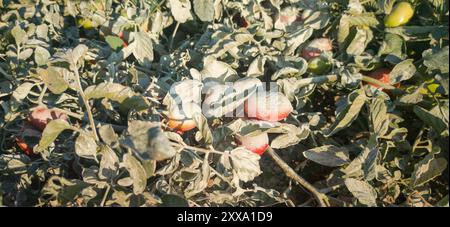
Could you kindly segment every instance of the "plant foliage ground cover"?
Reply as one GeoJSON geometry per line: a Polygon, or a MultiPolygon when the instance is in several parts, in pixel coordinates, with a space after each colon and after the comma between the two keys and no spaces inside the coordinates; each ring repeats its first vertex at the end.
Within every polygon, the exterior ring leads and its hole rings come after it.
{"type": "Polygon", "coordinates": [[[50,1],[2,0],[0,7],[0,205],[5,206],[421,206],[448,206],[448,121],[449,111],[448,88],[449,83],[448,14],[449,2],[445,0],[412,0],[408,1],[382,0],[336,0],[324,1],[302,0],[204,0],[50,1]],[[249,102],[250,93],[257,85],[275,87],[288,109],[288,115],[267,121],[226,114],[249,102]],[[260,153],[253,153],[244,139],[263,135],[266,142],[260,153]],[[199,102],[217,104],[207,111],[197,111],[199,102]]]}

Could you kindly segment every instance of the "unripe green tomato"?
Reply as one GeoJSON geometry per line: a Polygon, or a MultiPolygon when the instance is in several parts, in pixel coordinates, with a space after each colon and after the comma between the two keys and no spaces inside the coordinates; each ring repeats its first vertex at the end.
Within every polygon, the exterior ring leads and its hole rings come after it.
{"type": "Polygon", "coordinates": [[[427,87],[430,92],[434,94],[435,92],[436,94],[438,89],[440,85],[441,84],[434,83],[430,84],[427,86],[427,87]]]}
{"type": "Polygon", "coordinates": [[[324,74],[330,71],[332,67],[332,65],[325,57],[319,56],[310,60],[308,64],[308,68],[309,72],[319,75],[324,74]]]}
{"type": "Polygon", "coordinates": [[[77,21],[77,26],[82,27],[87,30],[93,29],[94,28],[94,24],[93,23],[90,19],[78,18],[77,21]]]}
{"type": "Polygon", "coordinates": [[[121,11],[120,9],[120,15],[123,17],[128,18],[128,15],[126,9],[122,9],[121,11]]]}
{"type": "Polygon", "coordinates": [[[411,18],[412,18],[414,14],[414,10],[411,4],[407,2],[399,2],[391,12],[390,14],[386,16],[385,21],[385,26],[388,27],[396,27],[401,26],[409,22],[411,18]]]}
{"type": "Polygon", "coordinates": [[[419,90],[419,92],[423,95],[431,95],[436,97],[440,97],[441,96],[441,92],[439,88],[440,88],[441,85],[436,81],[433,79],[431,79],[427,81],[426,82],[419,90]]]}

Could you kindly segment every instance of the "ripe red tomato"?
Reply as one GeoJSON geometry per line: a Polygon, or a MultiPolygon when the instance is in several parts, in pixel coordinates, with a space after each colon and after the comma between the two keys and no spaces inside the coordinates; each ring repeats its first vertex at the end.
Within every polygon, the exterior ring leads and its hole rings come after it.
{"type": "Polygon", "coordinates": [[[67,120],[68,119],[67,115],[59,111],[55,110],[48,109],[45,107],[38,107],[29,115],[28,120],[28,121],[32,126],[41,131],[43,131],[48,123],[52,120],[59,119],[67,120]]]}
{"type": "MultiPolygon", "coordinates": [[[[389,73],[390,75],[391,70],[384,68],[382,68],[375,71],[371,72],[368,76],[375,79],[379,80],[379,81],[389,85],[391,85],[391,83],[389,73]]],[[[369,83],[368,84],[376,88],[379,88],[379,86],[375,84],[369,83]]],[[[400,87],[400,83],[399,83],[392,85],[398,88],[400,87]]],[[[382,88],[379,89],[382,90],[382,88]]]]}
{"type": "Polygon", "coordinates": [[[167,126],[172,129],[176,131],[180,134],[191,130],[195,128],[196,127],[196,123],[193,118],[193,114],[196,112],[201,112],[201,111],[200,107],[193,103],[189,103],[181,106],[173,106],[169,108],[169,112],[167,116],[167,126]]]}
{"type": "Polygon", "coordinates": [[[25,154],[30,155],[33,153],[32,147],[31,149],[26,142],[21,138],[16,138],[16,143],[18,146],[25,154]]]}
{"type": "Polygon", "coordinates": [[[255,94],[249,97],[244,104],[244,110],[247,117],[261,120],[274,122],[283,120],[294,110],[290,102],[286,96],[279,92],[268,92],[264,94],[255,94]]]}
{"type": "Polygon", "coordinates": [[[122,45],[124,48],[128,46],[127,42],[126,41],[126,37],[124,36],[124,32],[122,31],[120,31],[117,36],[121,39],[123,43],[122,45]]]}
{"type": "Polygon", "coordinates": [[[239,146],[243,147],[261,156],[267,149],[269,145],[269,141],[268,134],[266,133],[262,133],[254,136],[250,135],[242,136],[237,135],[236,138],[236,142],[237,142],[239,146]]]}
{"type": "Polygon", "coordinates": [[[32,155],[33,153],[33,147],[37,144],[41,137],[42,133],[34,128],[32,125],[27,122],[25,122],[20,131],[20,133],[16,136],[15,140],[17,145],[24,153],[28,155],[32,155]]]}
{"type": "Polygon", "coordinates": [[[330,51],[333,49],[332,42],[330,39],[326,38],[317,38],[319,39],[315,39],[310,42],[302,49],[301,56],[307,60],[320,56],[323,52],[330,51]]]}
{"type": "Polygon", "coordinates": [[[177,133],[182,134],[195,128],[196,126],[196,124],[194,120],[192,119],[181,120],[175,119],[169,119],[168,122],[168,127],[176,131],[177,133]]]}

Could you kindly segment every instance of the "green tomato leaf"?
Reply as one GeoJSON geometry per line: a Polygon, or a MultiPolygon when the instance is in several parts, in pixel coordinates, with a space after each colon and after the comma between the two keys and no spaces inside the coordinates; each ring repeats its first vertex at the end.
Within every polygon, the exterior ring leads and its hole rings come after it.
{"type": "Polygon", "coordinates": [[[345,180],[345,186],[346,184],[348,190],[355,196],[361,204],[371,207],[373,207],[377,206],[376,202],[377,194],[374,188],[368,183],[364,181],[358,180],[351,178],[349,178],[345,180]]]}
{"type": "Polygon", "coordinates": [[[326,146],[317,147],[303,152],[303,155],[310,160],[311,160],[317,163],[325,166],[334,167],[341,166],[350,163],[349,154],[346,148],[338,147],[337,147],[333,145],[324,145],[326,146]]]}
{"type": "Polygon", "coordinates": [[[153,122],[139,121],[135,120],[130,122],[127,131],[128,135],[124,136],[121,140],[121,145],[131,149],[137,154],[144,160],[155,160],[160,161],[171,158],[177,154],[176,150],[170,145],[170,141],[161,129],[159,124],[153,122]]]}
{"type": "Polygon", "coordinates": [[[47,49],[39,46],[35,49],[34,53],[34,57],[35,61],[38,66],[46,65],[49,60],[49,59],[51,56],[47,49]]]}
{"type": "Polygon", "coordinates": [[[38,70],[38,73],[42,80],[47,86],[50,91],[55,94],[60,94],[67,90],[69,86],[60,73],[52,67],[48,67],[50,68],[38,70]]]}
{"type": "Polygon", "coordinates": [[[438,70],[442,73],[449,73],[449,64],[445,64],[444,62],[449,62],[449,46],[444,47],[438,51],[432,54],[427,54],[429,55],[424,56],[424,64],[430,71],[434,70],[438,70]]]}
{"type": "Polygon", "coordinates": [[[396,84],[402,81],[408,80],[413,77],[416,72],[416,67],[414,66],[413,59],[410,59],[403,61],[395,66],[392,70],[389,75],[391,84],[396,84]]]}
{"type": "Polygon", "coordinates": [[[129,173],[131,178],[133,181],[133,193],[136,195],[143,193],[146,187],[147,183],[147,177],[145,169],[139,161],[129,153],[128,153],[124,155],[123,160],[123,164],[129,173]]]}
{"type": "Polygon", "coordinates": [[[212,0],[194,0],[193,3],[194,7],[194,11],[201,21],[207,22],[211,22],[214,20],[215,6],[214,7],[215,2],[212,0]]]}
{"type": "Polygon", "coordinates": [[[363,89],[359,89],[351,93],[347,98],[346,103],[343,103],[338,112],[335,121],[329,129],[325,134],[327,136],[331,136],[343,129],[349,126],[358,116],[360,111],[366,100],[366,96],[363,89]]]}
{"type": "Polygon", "coordinates": [[[27,33],[21,28],[19,28],[21,27],[17,25],[11,30],[11,34],[14,38],[16,43],[16,45],[20,45],[26,42],[28,39],[27,33]]]}
{"type": "Polygon", "coordinates": [[[81,132],[77,138],[75,142],[75,151],[78,156],[83,158],[90,159],[96,159],[97,151],[98,148],[97,144],[95,140],[90,133],[86,132],[81,132]]]}
{"type": "Polygon", "coordinates": [[[72,130],[76,131],[79,130],[70,125],[67,121],[61,119],[57,119],[49,122],[46,126],[42,134],[42,136],[37,147],[35,149],[36,152],[40,152],[46,149],[52,144],[62,131],[67,130],[72,130]]]}
{"type": "Polygon", "coordinates": [[[116,36],[112,36],[110,35],[105,37],[105,40],[111,48],[115,51],[119,50],[123,45],[123,40],[116,36]]]}
{"type": "MultiPolygon", "coordinates": [[[[426,124],[434,128],[438,134],[444,134],[448,135],[448,127],[449,129],[448,121],[448,117],[446,122],[445,118],[446,119],[444,115],[446,113],[442,114],[439,106],[436,106],[433,110],[429,111],[419,106],[415,105],[413,109],[414,113],[426,124]]],[[[447,117],[448,115],[448,106],[444,106],[443,108],[444,112],[446,109],[447,117]]]]}
{"type": "Polygon", "coordinates": [[[421,161],[416,165],[412,176],[411,185],[413,187],[417,187],[422,185],[430,181],[441,174],[447,167],[448,163],[446,159],[442,158],[436,158],[434,154],[429,154],[421,161]]]}

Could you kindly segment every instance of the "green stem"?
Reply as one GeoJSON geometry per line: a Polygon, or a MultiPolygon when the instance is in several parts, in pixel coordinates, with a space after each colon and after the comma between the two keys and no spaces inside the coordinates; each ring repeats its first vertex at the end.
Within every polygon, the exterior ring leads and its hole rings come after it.
{"type": "Polygon", "coordinates": [[[100,205],[102,207],[104,207],[104,205],[108,196],[109,192],[111,188],[112,187],[108,184],[104,195],[100,205]]]}
{"type": "Polygon", "coordinates": [[[180,24],[181,23],[177,22],[176,26],[172,34],[169,46],[169,50],[172,50],[174,39],[178,30],[180,24]]]}
{"type": "Polygon", "coordinates": [[[301,79],[296,82],[295,87],[299,88],[300,87],[306,86],[312,84],[322,84],[328,82],[333,82],[337,80],[339,76],[335,75],[325,75],[323,76],[319,76],[308,78],[301,79]]]}
{"type": "Polygon", "coordinates": [[[43,100],[43,99],[48,87],[46,86],[48,85],[44,85],[44,86],[38,98],[38,104],[40,105],[44,105],[43,100]]]}
{"type": "Polygon", "coordinates": [[[382,82],[378,80],[367,76],[363,76],[362,79],[362,81],[373,84],[380,87],[384,89],[391,90],[396,90],[397,88],[393,86],[382,82]]]}
{"type": "MultiPolygon", "coordinates": [[[[213,172],[221,179],[232,187],[235,187],[233,183],[231,182],[224,176],[216,170],[213,168],[211,168],[212,173],[213,172]]],[[[191,151],[189,154],[190,154],[194,157],[202,164],[203,164],[204,160],[203,158],[203,160],[195,153],[191,151]]],[[[206,153],[206,155],[208,154],[210,153],[206,153]]],[[[210,152],[213,153],[215,152],[210,152]]]]}
{"type": "Polygon", "coordinates": [[[16,76],[17,74],[17,70],[19,66],[20,62],[20,54],[21,48],[19,43],[17,46],[17,67],[15,68],[16,72],[16,76]]]}
{"type": "MultiPolygon", "coordinates": [[[[299,88],[305,86],[312,84],[322,84],[328,82],[333,82],[338,80],[338,75],[326,75],[322,76],[319,76],[308,78],[301,79],[296,82],[295,87],[299,88]]],[[[362,81],[372,84],[387,90],[391,90],[396,94],[405,94],[405,91],[404,91],[393,86],[382,82],[376,79],[366,76],[362,76],[362,81]]]]}
{"type": "Polygon", "coordinates": [[[88,117],[89,123],[90,123],[94,138],[97,141],[99,141],[99,137],[98,137],[94,120],[89,102],[89,101],[86,97],[83,89],[81,83],[80,74],[79,76],[78,70],[72,70],[74,71],[78,87],[79,92],[85,106],[88,117]]]}
{"type": "Polygon", "coordinates": [[[218,151],[211,149],[207,149],[201,148],[190,146],[186,144],[181,144],[173,142],[172,141],[171,145],[180,148],[187,149],[200,152],[203,153],[212,153],[222,155],[225,153],[218,151]]]}
{"type": "Polygon", "coordinates": [[[156,10],[160,8],[161,6],[165,1],[166,0],[163,0],[159,2],[151,11],[150,15],[153,14],[156,10]]]}
{"type": "Polygon", "coordinates": [[[283,171],[285,172],[286,176],[290,178],[298,183],[310,192],[312,193],[315,199],[321,207],[326,207],[329,205],[327,200],[327,196],[326,195],[322,193],[311,184],[303,178],[296,173],[287,163],[283,161],[281,157],[269,146],[267,152],[283,171]]]}

